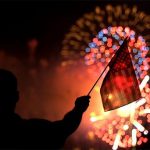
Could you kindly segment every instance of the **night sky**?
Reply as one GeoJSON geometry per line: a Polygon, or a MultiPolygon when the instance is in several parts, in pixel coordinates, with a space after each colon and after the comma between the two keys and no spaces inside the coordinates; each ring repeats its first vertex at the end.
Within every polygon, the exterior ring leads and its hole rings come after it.
{"type": "Polygon", "coordinates": [[[109,3],[115,5],[125,3],[132,5],[136,5],[139,6],[140,10],[144,10],[147,13],[149,13],[149,1],[125,1],[121,2],[117,1],[103,1],[99,0],[95,1],[86,0],[78,1],[57,1],[59,0],[53,1],[48,1],[0,1],[0,48],[4,48],[14,54],[20,55],[21,54],[25,54],[25,46],[27,41],[31,38],[35,38],[40,41],[39,48],[39,54],[45,56],[50,53],[55,49],[53,53],[58,56],[58,52],[61,47],[61,41],[63,40],[65,33],[67,33],[72,24],[80,17],[86,12],[92,11],[96,5],[102,6],[102,7],[109,3]]]}

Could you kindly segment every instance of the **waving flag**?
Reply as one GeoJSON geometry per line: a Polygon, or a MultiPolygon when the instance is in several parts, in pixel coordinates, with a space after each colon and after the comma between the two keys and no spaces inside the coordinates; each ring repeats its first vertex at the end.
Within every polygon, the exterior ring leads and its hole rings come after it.
{"type": "Polygon", "coordinates": [[[128,41],[126,38],[123,43],[110,62],[109,65],[110,70],[109,70],[104,79],[100,90],[101,95],[102,99],[103,107],[104,105],[104,110],[107,111],[115,109],[130,103],[139,99],[140,97],[141,99],[141,95],[137,79],[136,78],[135,72],[133,67],[132,62],[128,48],[127,43],[128,45],[128,41]]]}

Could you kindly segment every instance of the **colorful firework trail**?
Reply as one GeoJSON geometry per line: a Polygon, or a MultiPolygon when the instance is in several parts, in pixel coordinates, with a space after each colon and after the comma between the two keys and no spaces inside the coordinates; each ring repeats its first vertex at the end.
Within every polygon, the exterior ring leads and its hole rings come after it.
{"type": "MultiPolygon", "coordinates": [[[[128,35],[130,38],[129,44],[129,48],[136,75],[139,83],[139,85],[143,98],[136,102],[130,104],[119,109],[109,112],[97,114],[95,112],[91,112],[91,117],[90,119],[93,123],[93,127],[96,135],[104,141],[110,145],[112,145],[112,149],[118,149],[119,146],[124,148],[131,147],[145,143],[149,140],[143,135],[147,135],[149,127],[145,129],[144,124],[146,123],[150,123],[150,88],[148,83],[149,81],[149,68],[150,58],[148,57],[149,49],[149,38],[146,34],[150,28],[149,16],[143,12],[139,12],[136,6],[130,8],[125,5],[121,6],[112,7],[111,5],[107,5],[104,11],[98,7],[96,7],[95,12],[85,14],[82,18],[79,19],[66,36],[63,42],[62,54],[64,59],[62,63],[63,67],[69,64],[76,64],[77,60],[81,60],[81,57],[85,62],[85,64],[92,68],[92,74],[99,74],[107,64],[122,43],[125,36],[128,35]],[[90,38],[91,33],[96,35],[95,31],[98,33],[96,37],[94,37],[92,42],[90,42],[91,36],[90,38]],[[131,21],[127,19],[132,18],[131,21]],[[99,28],[102,30],[98,32],[99,28]],[[104,20],[104,14],[106,18],[104,20]],[[138,24],[135,27],[134,24],[138,24]],[[87,44],[90,47],[86,47],[87,44]]],[[[95,91],[99,94],[100,85],[95,87],[95,91]]]]}
{"type": "Polygon", "coordinates": [[[148,139],[143,137],[141,133],[148,134],[148,130],[145,129],[142,125],[145,121],[149,122],[149,115],[144,115],[148,113],[149,113],[150,107],[149,98],[149,94],[150,90],[148,82],[149,80],[148,72],[149,66],[148,64],[149,60],[146,56],[149,50],[149,47],[147,47],[145,40],[142,36],[136,36],[135,32],[128,27],[123,28],[122,26],[117,27],[109,27],[101,30],[95,38],[93,38],[93,42],[89,43],[89,47],[85,49],[87,53],[85,56],[85,61],[87,65],[91,65],[95,64],[99,67],[104,66],[109,62],[112,56],[122,43],[125,36],[130,36],[129,46],[128,47],[130,51],[137,78],[140,84],[140,88],[143,98],[135,103],[130,104],[121,108],[116,111],[114,116],[111,115],[111,119],[107,116],[106,118],[101,115],[96,116],[93,111],[91,114],[91,120],[94,124],[95,130],[96,130],[95,134],[103,140],[111,145],[113,145],[113,149],[117,149],[118,146],[123,147],[129,147],[142,144],[142,142],[147,142],[148,139]],[[104,118],[104,123],[101,122],[104,118]],[[126,110],[129,110],[127,114],[126,110]],[[148,119],[143,118],[143,116],[148,119]]]}
{"type": "Polygon", "coordinates": [[[136,74],[138,80],[140,85],[139,85],[143,98],[135,103],[130,104],[121,108],[115,111],[114,116],[111,115],[111,119],[107,116],[106,118],[102,115],[95,116],[94,111],[91,115],[91,120],[94,124],[96,132],[95,132],[98,137],[102,138],[102,140],[108,143],[114,147],[112,148],[117,150],[118,146],[123,147],[129,147],[142,144],[142,142],[147,142],[148,140],[146,137],[144,138],[141,133],[148,134],[148,130],[145,129],[142,125],[145,121],[149,123],[149,112],[150,108],[149,97],[149,93],[150,89],[147,83],[149,81],[149,77],[147,72],[149,68],[148,63],[150,58],[146,58],[149,48],[146,44],[145,39],[141,36],[136,36],[135,32],[128,27],[124,28],[120,26],[118,27],[109,27],[104,29],[99,32],[97,36],[93,40],[93,42],[89,43],[89,47],[85,49],[87,53],[85,56],[85,61],[87,65],[92,65],[94,64],[100,66],[105,66],[110,60],[112,56],[122,43],[125,36],[128,35],[130,38],[129,44],[129,48],[136,74]],[[126,112],[128,109],[128,113],[126,112]],[[146,117],[147,119],[143,118],[146,117]]]}
{"type": "Polygon", "coordinates": [[[77,63],[77,59],[82,61],[82,57],[84,57],[85,53],[85,49],[91,40],[101,29],[106,28],[109,26],[118,26],[127,27],[127,26],[134,30],[134,31],[140,35],[141,34],[146,41],[149,41],[149,37],[147,34],[150,28],[150,16],[141,11],[138,10],[137,6],[130,7],[124,4],[125,5],[116,5],[118,6],[107,5],[102,10],[98,5],[93,12],[85,13],[82,17],[78,19],[75,23],[70,29],[68,33],[66,34],[62,43],[62,48],[61,53],[63,60],[62,65],[65,66],[71,64],[75,64],[77,63]],[[136,26],[134,25],[137,24],[136,26]]]}

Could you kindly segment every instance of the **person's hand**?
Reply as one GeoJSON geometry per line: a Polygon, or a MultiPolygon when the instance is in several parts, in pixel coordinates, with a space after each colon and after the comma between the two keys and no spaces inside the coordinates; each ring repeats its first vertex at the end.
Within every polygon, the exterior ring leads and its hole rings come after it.
{"type": "Polygon", "coordinates": [[[78,97],[75,102],[75,109],[81,112],[87,111],[85,110],[88,108],[89,104],[90,100],[89,102],[90,96],[80,96],[82,97],[78,97]]]}

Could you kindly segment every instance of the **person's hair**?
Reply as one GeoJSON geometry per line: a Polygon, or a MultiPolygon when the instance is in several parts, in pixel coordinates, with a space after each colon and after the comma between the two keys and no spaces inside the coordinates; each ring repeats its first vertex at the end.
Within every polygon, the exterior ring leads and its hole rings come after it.
{"type": "Polygon", "coordinates": [[[4,69],[0,69],[0,113],[1,117],[11,113],[14,112],[16,104],[19,99],[19,93],[17,87],[17,80],[15,76],[12,72],[9,71],[4,69]]]}
{"type": "Polygon", "coordinates": [[[9,71],[4,69],[0,69],[0,92],[8,92],[17,90],[17,80],[14,74],[13,73],[9,71]]]}

